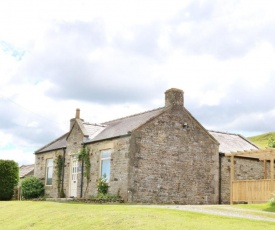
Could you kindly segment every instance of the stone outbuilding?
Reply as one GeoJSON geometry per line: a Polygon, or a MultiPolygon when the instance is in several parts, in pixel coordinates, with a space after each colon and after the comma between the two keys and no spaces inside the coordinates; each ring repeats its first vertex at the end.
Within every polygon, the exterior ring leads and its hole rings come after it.
{"type": "Polygon", "coordinates": [[[34,164],[30,164],[32,165],[21,165],[19,168],[19,176],[20,180],[21,180],[27,177],[35,175],[34,174],[34,164]]]}
{"type": "MultiPolygon", "coordinates": [[[[100,124],[89,123],[80,118],[80,109],[77,109],[75,118],[70,120],[70,128],[67,133],[35,152],[35,176],[45,182],[46,194],[51,197],[58,197],[61,193],[67,197],[86,197],[97,194],[97,180],[105,175],[108,181],[110,194],[118,194],[127,202],[191,204],[209,204],[228,203],[230,191],[230,159],[223,156],[227,152],[259,149],[258,147],[240,135],[206,130],[188,111],[184,106],[183,91],[175,88],[165,91],[165,106],[160,108],[100,124]],[[78,156],[82,149],[86,149],[89,154],[89,160],[91,165],[88,180],[85,173],[85,168],[78,156]]],[[[242,176],[255,178],[258,172],[263,170],[257,160],[248,158],[235,158],[237,171],[242,171],[242,176]]]]}

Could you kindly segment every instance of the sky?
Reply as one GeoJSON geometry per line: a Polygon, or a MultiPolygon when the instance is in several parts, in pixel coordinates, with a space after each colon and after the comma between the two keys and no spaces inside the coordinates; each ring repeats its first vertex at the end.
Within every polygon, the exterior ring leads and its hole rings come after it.
{"type": "Polygon", "coordinates": [[[81,109],[81,118],[92,123],[99,123],[164,106],[164,92],[172,87],[184,90],[184,105],[206,129],[243,134],[247,137],[269,132],[275,131],[275,5],[275,1],[259,0],[215,0],[209,1],[179,0],[97,0],[46,0],[10,0],[0,2],[0,159],[15,160],[19,165],[35,163],[33,152],[69,131],[69,120],[74,117],[76,108],[81,109]]]}

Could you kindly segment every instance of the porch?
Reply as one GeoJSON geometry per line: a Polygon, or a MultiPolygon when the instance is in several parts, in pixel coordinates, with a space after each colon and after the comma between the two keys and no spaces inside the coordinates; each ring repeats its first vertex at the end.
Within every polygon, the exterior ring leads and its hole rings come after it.
{"type": "Polygon", "coordinates": [[[275,191],[274,182],[274,167],[275,151],[274,147],[269,149],[263,149],[248,151],[228,153],[224,155],[231,158],[230,175],[230,204],[242,202],[254,203],[267,202],[272,196],[275,191]],[[239,157],[254,158],[259,160],[263,162],[264,168],[263,175],[263,179],[259,180],[235,180],[234,161],[234,157],[239,157]],[[270,166],[269,168],[270,170],[269,177],[268,179],[267,167],[268,161],[270,166]]]}

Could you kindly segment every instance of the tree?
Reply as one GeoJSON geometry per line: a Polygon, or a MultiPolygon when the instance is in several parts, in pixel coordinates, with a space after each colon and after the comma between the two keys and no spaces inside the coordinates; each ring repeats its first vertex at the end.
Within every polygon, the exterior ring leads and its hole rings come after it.
{"type": "Polygon", "coordinates": [[[15,161],[11,160],[0,160],[0,200],[11,200],[14,193],[15,186],[17,186],[19,179],[19,169],[18,165],[15,161]]]}
{"type": "Polygon", "coordinates": [[[275,148],[275,138],[274,137],[270,137],[268,141],[268,147],[275,148]]]}

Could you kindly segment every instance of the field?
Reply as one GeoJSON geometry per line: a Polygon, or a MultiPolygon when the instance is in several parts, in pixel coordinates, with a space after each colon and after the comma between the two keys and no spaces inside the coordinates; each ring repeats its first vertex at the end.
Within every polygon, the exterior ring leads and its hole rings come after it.
{"type": "MultiPolygon", "coordinates": [[[[266,229],[275,229],[275,222],[263,221],[240,218],[236,218],[213,215],[163,208],[163,206],[121,205],[96,205],[77,203],[42,202],[36,201],[12,201],[6,202],[0,201],[0,229],[56,229],[134,229],[212,229],[266,229]]],[[[262,206],[256,205],[244,206],[249,213],[253,209],[255,209],[264,215],[269,212],[262,211],[269,209],[270,212],[274,212],[275,208],[267,205],[262,206]]],[[[243,206],[232,206],[238,208],[243,206]]]]}
{"type": "Polygon", "coordinates": [[[268,142],[271,137],[275,138],[275,132],[269,132],[271,133],[267,133],[260,135],[246,138],[251,141],[257,145],[262,148],[264,148],[268,147],[268,142]]]}

